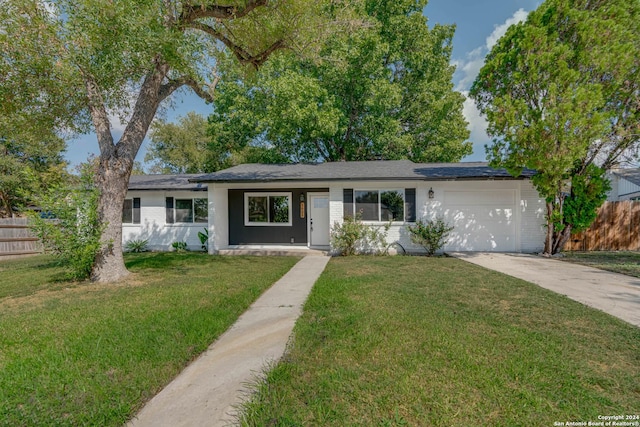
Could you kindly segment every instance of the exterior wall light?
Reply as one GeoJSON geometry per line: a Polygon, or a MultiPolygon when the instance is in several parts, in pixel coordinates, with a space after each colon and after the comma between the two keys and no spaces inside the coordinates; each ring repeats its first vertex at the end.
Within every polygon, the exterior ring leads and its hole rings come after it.
{"type": "Polygon", "coordinates": [[[433,199],[435,194],[433,189],[431,187],[428,192],[428,195],[429,199],[433,199]]]}
{"type": "Polygon", "coordinates": [[[300,210],[300,218],[303,219],[305,218],[305,198],[304,193],[301,193],[299,198],[300,210]]]}

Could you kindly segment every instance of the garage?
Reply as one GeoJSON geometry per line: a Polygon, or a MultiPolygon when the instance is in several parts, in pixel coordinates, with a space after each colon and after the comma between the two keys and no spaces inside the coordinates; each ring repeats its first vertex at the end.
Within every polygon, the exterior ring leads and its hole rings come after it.
{"type": "Polygon", "coordinates": [[[493,190],[485,190],[469,191],[449,190],[444,192],[442,211],[446,221],[455,227],[450,235],[448,243],[444,249],[448,251],[479,251],[514,252],[518,246],[516,241],[518,237],[516,200],[516,190],[510,189],[497,189],[493,190]]]}

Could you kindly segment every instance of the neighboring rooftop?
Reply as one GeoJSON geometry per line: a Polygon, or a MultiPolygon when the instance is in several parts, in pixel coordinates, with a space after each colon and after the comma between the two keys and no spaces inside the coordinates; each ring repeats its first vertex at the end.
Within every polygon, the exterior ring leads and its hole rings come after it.
{"type": "Polygon", "coordinates": [[[640,168],[630,168],[628,169],[615,169],[610,172],[636,185],[640,186],[640,168]]]}
{"type": "MultiPolygon", "coordinates": [[[[296,181],[375,180],[437,180],[518,179],[513,177],[505,169],[493,169],[485,162],[435,163],[417,163],[407,160],[387,161],[332,162],[312,164],[243,164],[213,173],[202,175],[190,180],[194,182],[248,182],[296,181]]],[[[524,170],[519,179],[532,177],[535,172],[531,170],[524,170]]]]}
{"type": "Polygon", "coordinates": [[[201,176],[201,174],[177,174],[173,175],[131,175],[128,188],[130,190],[179,190],[202,191],[207,191],[207,185],[199,182],[191,182],[190,180],[201,176]]]}

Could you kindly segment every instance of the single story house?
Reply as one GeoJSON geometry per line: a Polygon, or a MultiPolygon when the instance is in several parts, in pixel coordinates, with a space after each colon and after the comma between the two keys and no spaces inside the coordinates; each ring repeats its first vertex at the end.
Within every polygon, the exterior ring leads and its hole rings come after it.
{"type": "Polygon", "coordinates": [[[629,168],[627,169],[616,169],[612,170],[608,173],[608,177],[611,183],[611,189],[607,198],[608,201],[640,200],[640,168],[629,168]]]}
{"type": "Polygon", "coordinates": [[[209,226],[207,185],[189,181],[200,176],[196,174],[180,174],[178,175],[131,175],[129,183],[128,192],[124,202],[122,222],[123,232],[123,245],[132,240],[148,240],[148,248],[152,250],[163,251],[171,250],[174,242],[186,242],[189,250],[201,250],[201,245],[197,232],[204,232],[209,226]]]}
{"type": "Polygon", "coordinates": [[[359,214],[364,222],[381,226],[392,221],[387,237],[388,242],[398,241],[406,250],[420,252],[420,248],[411,243],[407,227],[418,219],[430,219],[440,216],[455,227],[445,247],[446,251],[538,252],[542,250],[545,235],[544,220],[545,204],[529,180],[534,171],[526,171],[516,179],[503,170],[492,169],[485,163],[419,164],[406,160],[392,161],[346,162],[311,164],[243,164],[213,173],[190,177],[185,175],[132,177],[125,207],[125,217],[123,239],[148,238],[152,249],[167,249],[174,240],[185,240],[191,248],[198,248],[197,232],[207,226],[209,236],[208,249],[212,254],[222,250],[242,247],[289,246],[329,249],[331,226],[348,215],[359,214]],[[130,204],[132,213],[126,209],[130,204]]]}

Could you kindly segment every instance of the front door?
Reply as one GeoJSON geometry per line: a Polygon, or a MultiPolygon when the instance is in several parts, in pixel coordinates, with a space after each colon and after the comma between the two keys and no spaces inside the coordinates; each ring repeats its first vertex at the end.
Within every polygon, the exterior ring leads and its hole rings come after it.
{"type": "Polygon", "coordinates": [[[308,224],[309,228],[309,246],[323,246],[328,247],[329,245],[330,226],[329,221],[329,193],[309,193],[309,220],[308,224]]]}

